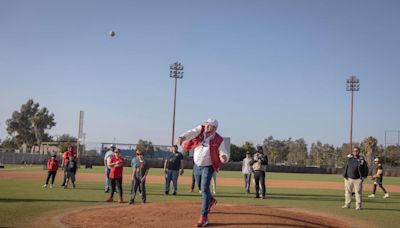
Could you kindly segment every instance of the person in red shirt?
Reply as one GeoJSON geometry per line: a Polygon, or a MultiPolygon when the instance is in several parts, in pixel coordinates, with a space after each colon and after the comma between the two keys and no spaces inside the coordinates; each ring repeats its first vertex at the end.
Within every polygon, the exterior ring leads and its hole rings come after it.
{"type": "Polygon", "coordinates": [[[123,167],[125,163],[125,159],[121,156],[121,152],[120,149],[115,149],[114,152],[114,156],[110,156],[107,160],[107,163],[111,170],[110,171],[111,192],[110,196],[107,200],[107,202],[113,202],[113,197],[114,193],[116,190],[116,188],[118,188],[119,198],[118,202],[123,204],[123,192],[122,185],[123,167]]]}
{"type": "Polygon", "coordinates": [[[56,160],[56,155],[52,155],[51,158],[52,159],[49,159],[47,163],[48,175],[46,181],[46,182],[42,187],[47,189],[50,178],[50,177],[52,178],[50,186],[51,189],[53,187],[54,181],[57,171],[59,167],[59,163],[57,159],[56,160]]]}
{"type": "Polygon", "coordinates": [[[76,156],[76,153],[73,147],[72,146],[68,146],[68,150],[63,153],[63,159],[62,168],[64,172],[64,177],[63,182],[61,186],[64,187],[67,178],[67,174],[66,165],[68,164],[69,158],[70,157],[72,156],[75,160],[76,156]]]}

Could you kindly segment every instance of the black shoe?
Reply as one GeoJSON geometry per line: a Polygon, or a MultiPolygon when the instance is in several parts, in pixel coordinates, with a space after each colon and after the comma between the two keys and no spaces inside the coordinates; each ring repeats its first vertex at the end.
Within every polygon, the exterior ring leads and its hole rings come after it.
{"type": "Polygon", "coordinates": [[[105,193],[109,193],[110,190],[105,190],[105,193]]]}
{"type": "Polygon", "coordinates": [[[257,194],[254,198],[259,198],[261,197],[257,194]]]}
{"type": "Polygon", "coordinates": [[[175,191],[172,195],[176,196],[177,194],[175,191]]]}
{"type": "Polygon", "coordinates": [[[143,198],[142,203],[146,203],[146,200],[144,199],[143,198]]]}
{"type": "Polygon", "coordinates": [[[132,198],[130,201],[129,199],[129,204],[134,204],[134,200],[132,198]]]}
{"type": "Polygon", "coordinates": [[[165,191],[165,195],[168,195],[170,193],[167,191],[165,191]]]}

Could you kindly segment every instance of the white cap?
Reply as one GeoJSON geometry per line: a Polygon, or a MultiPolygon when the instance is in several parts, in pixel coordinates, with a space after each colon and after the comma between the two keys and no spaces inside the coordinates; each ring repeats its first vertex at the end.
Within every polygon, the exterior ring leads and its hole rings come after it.
{"type": "Polygon", "coordinates": [[[374,161],[379,162],[379,159],[377,158],[375,158],[374,161]]]}
{"type": "Polygon", "coordinates": [[[208,119],[204,122],[204,124],[208,124],[214,126],[216,128],[218,128],[218,121],[215,119],[210,118],[208,119]]]}
{"type": "Polygon", "coordinates": [[[110,148],[113,147],[115,148],[116,147],[115,144],[110,144],[110,148]]]}

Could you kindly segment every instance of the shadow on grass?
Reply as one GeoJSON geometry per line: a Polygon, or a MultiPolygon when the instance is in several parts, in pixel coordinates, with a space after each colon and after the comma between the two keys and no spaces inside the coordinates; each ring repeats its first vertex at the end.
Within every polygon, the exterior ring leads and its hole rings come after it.
{"type": "Polygon", "coordinates": [[[228,215],[233,217],[240,216],[254,216],[271,217],[277,219],[281,219],[285,221],[291,221],[294,223],[303,223],[301,224],[295,224],[279,223],[259,222],[261,221],[265,221],[268,219],[266,218],[261,218],[256,222],[248,222],[242,223],[244,222],[234,223],[210,223],[210,226],[232,226],[245,227],[259,225],[269,227],[267,226],[298,227],[308,228],[311,227],[322,227],[333,228],[338,226],[332,226],[321,223],[316,222],[302,219],[298,218],[289,217],[289,216],[278,215],[270,213],[260,213],[238,212],[213,212],[213,214],[215,214],[228,215]]]}

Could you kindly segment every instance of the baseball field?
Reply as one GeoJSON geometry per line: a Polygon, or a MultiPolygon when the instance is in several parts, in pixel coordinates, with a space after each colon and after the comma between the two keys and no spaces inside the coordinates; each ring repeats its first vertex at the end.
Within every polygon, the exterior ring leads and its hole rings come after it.
{"type": "MultiPolygon", "coordinates": [[[[77,189],[64,189],[60,187],[62,180],[62,170],[58,172],[55,182],[54,188],[41,188],[48,173],[40,166],[34,166],[6,165],[4,169],[0,169],[0,227],[107,227],[111,225],[121,227],[193,227],[200,213],[201,195],[196,191],[192,193],[188,192],[191,179],[192,170],[185,170],[184,175],[179,178],[178,191],[178,196],[164,195],[164,187],[165,179],[161,169],[151,169],[147,181],[147,204],[138,203],[133,205],[104,202],[108,196],[104,191],[104,167],[95,167],[91,169],[79,169],[77,175],[77,189]]],[[[226,171],[221,171],[217,177],[217,188],[215,197],[219,202],[209,216],[210,226],[221,227],[399,227],[400,221],[400,178],[390,177],[385,177],[384,185],[390,193],[390,198],[382,199],[383,194],[378,188],[376,198],[368,198],[372,188],[372,181],[366,180],[364,184],[363,199],[363,209],[359,211],[354,210],[354,205],[349,209],[341,209],[344,199],[343,178],[339,175],[301,174],[277,173],[267,173],[267,199],[255,199],[253,194],[244,194],[242,172],[226,171]]],[[[129,198],[131,168],[124,168],[124,197],[125,203],[129,198]]]]}

